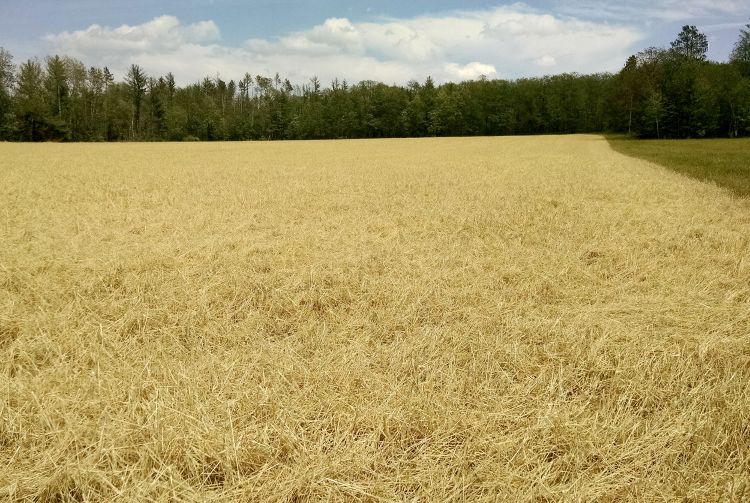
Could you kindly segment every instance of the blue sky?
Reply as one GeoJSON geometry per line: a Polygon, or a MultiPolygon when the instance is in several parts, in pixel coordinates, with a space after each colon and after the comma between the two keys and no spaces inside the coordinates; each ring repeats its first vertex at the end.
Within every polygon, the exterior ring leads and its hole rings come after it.
{"type": "Polygon", "coordinates": [[[17,60],[54,53],[73,55],[90,65],[109,66],[120,77],[129,63],[139,63],[155,76],[172,70],[182,83],[217,74],[227,79],[241,77],[245,72],[269,74],[277,71],[298,83],[316,75],[326,82],[336,76],[354,81],[370,79],[402,83],[412,78],[423,80],[428,74],[440,81],[475,78],[483,74],[491,77],[512,78],[570,71],[586,72],[617,71],[628,55],[648,46],[667,46],[683,24],[695,24],[709,35],[712,59],[725,60],[743,24],[750,22],[750,0],[622,0],[615,2],[588,0],[553,0],[519,3],[476,0],[323,1],[287,0],[278,1],[200,0],[132,1],[89,0],[0,0],[0,45],[14,53],[17,60]]]}

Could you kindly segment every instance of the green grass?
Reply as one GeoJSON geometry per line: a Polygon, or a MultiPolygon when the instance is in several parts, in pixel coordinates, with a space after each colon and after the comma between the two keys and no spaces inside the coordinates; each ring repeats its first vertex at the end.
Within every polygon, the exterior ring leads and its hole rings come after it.
{"type": "Polygon", "coordinates": [[[738,139],[663,140],[642,140],[619,136],[609,136],[608,140],[613,149],[626,155],[647,160],[684,174],[706,181],[712,181],[721,186],[729,189],[739,196],[750,197],[750,138],[738,139]]]}

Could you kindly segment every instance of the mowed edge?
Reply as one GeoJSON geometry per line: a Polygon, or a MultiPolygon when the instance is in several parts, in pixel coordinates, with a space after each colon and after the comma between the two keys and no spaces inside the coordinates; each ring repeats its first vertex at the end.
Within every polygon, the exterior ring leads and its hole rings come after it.
{"type": "Polygon", "coordinates": [[[721,189],[612,152],[601,136],[214,144],[30,145],[0,144],[0,390],[0,489],[9,500],[288,499],[393,500],[594,499],[611,500],[748,498],[750,383],[750,207],[721,189]]]}

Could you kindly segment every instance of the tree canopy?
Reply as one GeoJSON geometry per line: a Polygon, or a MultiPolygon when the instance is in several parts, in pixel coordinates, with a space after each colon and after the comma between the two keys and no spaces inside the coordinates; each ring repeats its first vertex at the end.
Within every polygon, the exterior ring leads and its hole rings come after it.
{"type": "Polygon", "coordinates": [[[741,29],[739,38],[736,43],[730,56],[730,61],[740,67],[746,76],[750,75],[750,23],[745,26],[745,29],[741,29]]]}
{"type": "Polygon", "coordinates": [[[87,67],[77,59],[54,55],[41,62],[33,59],[15,66],[11,55],[0,47],[0,139],[23,141],[232,140],[352,138],[612,132],[625,132],[645,137],[732,137],[750,134],[750,25],[742,31],[727,64],[707,60],[708,39],[694,26],[685,26],[668,48],[648,48],[630,57],[618,74],[568,74],[512,80],[486,79],[437,85],[430,79],[399,86],[370,81],[353,84],[336,78],[326,86],[316,77],[296,85],[280,76],[254,75],[248,71],[236,81],[215,76],[183,87],[176,85],[174,75],[151,76],[138,64],[132,64],[121,82],[107,68],[87,67]]]}
{"type": "Polygon", "coordinates": [[[698,27],[691,25],[684,25],[676,40],[671,43],[671,47],[676,53],[689,58],[705,60],[709,46],[707,37],[696,28],[698,27]]]}

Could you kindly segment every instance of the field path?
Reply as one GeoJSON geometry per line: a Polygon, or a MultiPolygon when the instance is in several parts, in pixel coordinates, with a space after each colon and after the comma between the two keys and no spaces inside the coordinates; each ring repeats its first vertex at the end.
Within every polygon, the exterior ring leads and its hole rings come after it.
{"type": "Polygon", "coordinates": [[[498,501],[750,500],[750,200],[612,151],[599,136],[536,137],[244,143],[128,144],[0,144],[0,500],[79,501],[498,501]]]}

